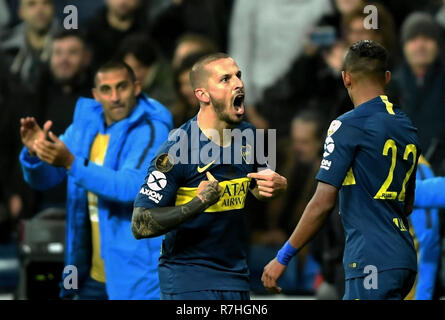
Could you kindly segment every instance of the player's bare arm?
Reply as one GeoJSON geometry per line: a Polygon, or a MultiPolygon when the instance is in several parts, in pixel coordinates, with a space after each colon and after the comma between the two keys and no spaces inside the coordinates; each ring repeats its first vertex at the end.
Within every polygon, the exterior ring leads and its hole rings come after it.
{"type": "Polygon", "coordinates": [[[249,173],[247,177],[255,179],[257,184],[254,189],[251,190],[252,194],[259,200],[266,200],[271,199],[281,194],[286,191],[287,187],[287,179],[275,172],[269,169],[256,173],[249,173]]]}
{"type": "MultiPolygon", "coordinates": [[[[322,227],[328,215],[335,205],[338,193],[338,189],[331,185],[322,182],[318,182],[316,192],[306,207],[302,216],[302,217],[288,241],[291,246],[297,250],[299,250],[311,240],[322,227]]],[[[286,265],[282,264],[275,258],[265,266],[262,277],[263,284],[268,291],[276,293],[281,292],[281,288],[278,287],[276,282],[286,269],[286,265]]]]}
{"type": "Polygon", "coordinates": [[[197,196],[187,203],[183,205],[174,207],[164,207],[147,209],[142,207],[135,207],[133,211],[132,222],[132,231],[135,238],[138,239],[156,237],[165,234],[190,218],[202,213],[209,207],[219,200],[221,193],[221,188],[218,184],[218,181],[207,171],[208,181],[203,181],[199,184],[198,189],[197,196]]]}

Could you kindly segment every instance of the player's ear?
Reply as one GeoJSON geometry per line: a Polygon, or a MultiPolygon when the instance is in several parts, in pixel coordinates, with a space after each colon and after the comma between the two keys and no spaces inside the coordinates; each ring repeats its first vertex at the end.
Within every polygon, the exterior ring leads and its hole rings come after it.
{"type": "Polygon", "coordinates": [[[134,83],[135,89],[135,96],[139,96],[140,92],[141,94],[142,88],[140,81],[136,80],[134,83]]]}
{"type": "Polygon", "coordinates": [[[95,100],[98,101],[99,101],[98,98],[98,93],[96,88],[94,86],[92,89],[92,94],[95,100]]]}
{"type": "Polygon", "coordinates": [[[392,75],[390,71],[386,71],[385,74],[385,85],[388,85],[391,79],[392,75]]]}
{"type": "Polygon", "coordinates": [[[197,96],[198,101],[202,102],[206,104],[210,103],[210,96],[205,88],[198,88],[194,91],[196,98],[197,96]]]}
{"type": "Polygon", "coordinates": [[[346,72],[347,71],[342,71],[342,76],[343,82],[345,87],[348,88],[351,86],[351,77],[350,73],[346,72]]]}

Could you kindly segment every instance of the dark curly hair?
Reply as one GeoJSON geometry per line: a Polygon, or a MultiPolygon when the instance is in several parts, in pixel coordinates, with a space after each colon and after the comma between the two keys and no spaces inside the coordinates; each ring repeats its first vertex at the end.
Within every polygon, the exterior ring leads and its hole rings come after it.
{"type": "Polygon", "coordinates": [[[383,46],[376,42],[369,40],[361,40],[351,45],[345,57],[343,65],[343,70],[356,74],[360,76],[373,77],[379,80],[385,80],[385,73],[388,69],[388,52],[383,46]]]}

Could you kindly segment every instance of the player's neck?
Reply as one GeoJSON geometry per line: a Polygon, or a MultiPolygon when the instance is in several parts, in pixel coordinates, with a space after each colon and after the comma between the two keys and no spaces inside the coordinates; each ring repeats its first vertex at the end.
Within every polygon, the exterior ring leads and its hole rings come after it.
{"type": "Polygon", "coordinates": [[[228,133],[223,130],[232,128],[225,122],[220,120],[214,111],[209,107],[205,108],[201,108],[197,115],[197,119],[198,125],[201,130],[207,138],[218,145],[226,147],[230,143],[231,139],[225,139],[223,135],[228,133]]]}
{"type": "Polygon", "coordinates": [[[384,95],[385,95],[385,90],[381,86],[371,85],[364,85],[359,88],[356,88],[356,92],[351,97],[351,99],[353,103],[355,108],[362,104],[379,96],[384,95]]]}

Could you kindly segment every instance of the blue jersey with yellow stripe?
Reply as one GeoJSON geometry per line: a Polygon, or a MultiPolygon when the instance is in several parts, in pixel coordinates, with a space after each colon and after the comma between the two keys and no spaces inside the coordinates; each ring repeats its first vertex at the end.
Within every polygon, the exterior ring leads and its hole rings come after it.
{"type": "MultiPolygon", "coordinates": [[[[159,266],[159,272],[161,291],[168,294],[207,290],[249,291],[249,273],[246,260],[247,232],[244,208],[246,196],[251,186],[247,174],[257,170],[255,162],[251,160],[255,142],[249,139],[233,140],[228,147],[222,147],[209,140],[200,130],[195,117],[178,129],[158,151],[157,155],[150,165],[146,181],[136,199],[134,206],[147,208],[177,206],[187,203],[197,195],[197,188],[201,181],[207,180],[206,174],[207,170],[218,180],[222,190],[221,197],[218,202],[210,207],[203,213],[185,222],[164,236],[159,266]],[[177,163],[165,155],[175,153],[177,163]]],[[[254,133],[254,127],[246,122],[242,122],[237,127],[241,132],[250,131],[254,133]]]]}
{"type": "Polygon", "coordinates": [[[386,96],[379,96],[360,105],[332,122],[326,138],[323,158],[317,179],[340,189],[340,212],[346,236],[344,256],[344,264],[346,279],[366,276],[363,269],[368,265],[376,267],[378,271],[400,268],[417,270],[416,255],[406,216],[404,212],[406,187],[410,177],[415,169],[420,152],[417,137],[417,131],[405,113],[391,103],[386,96]]]}

